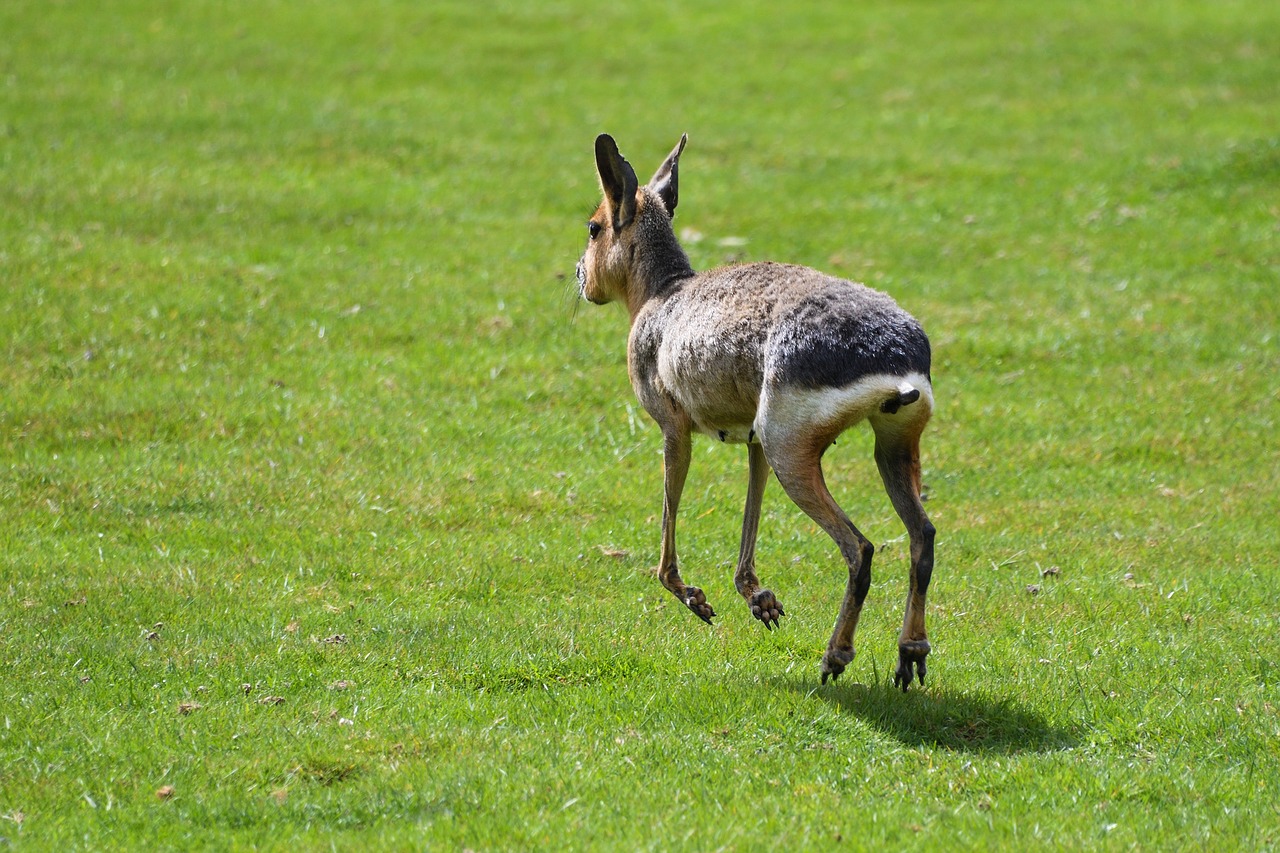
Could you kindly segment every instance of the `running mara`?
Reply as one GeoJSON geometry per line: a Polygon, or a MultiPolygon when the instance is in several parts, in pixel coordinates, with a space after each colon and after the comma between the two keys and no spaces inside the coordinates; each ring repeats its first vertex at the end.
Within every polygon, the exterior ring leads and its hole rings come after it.
{"type": "Polygon", "coordinates": [[[821,462],[824,452],[843,431],[866,419],[875,433],[875,460],[888,494],[910,537],[910,575],[894,683],[905,691],[916,676],[923,685],[930,646],[925,625],[926,594],[933,568],[935,530],[922,506],[919,440],[933,410],[929,341],[919,323],[884,293],[801,266],[759,262],[695,273],[671,226],[678,202],[678,169],[685,136],[644,186],[611,136],[601,135],[595,141],[595,162],[604,198],[587,225],[590,239],[576,270],[581,296],[595,304],[620,302],[629,313],[628,370],[639,402],[662,430],[664,449],[664,492],[658,577],[665,588],[708,624],[715,613],[701,589],[685,583],[678,566],[674,525],[688,470],[693,432],[747,446],[749,483],[734,584],[756,618],[772,629],[785,612],[776,595],[757,578],[754,556],[762,494],[772,469],[788,496],[834,540],[848,571],[847,587],[820,667],[822,682],[838,677],[855,656],[854,633],[870,583],[874,547],[845,514],[825,485],[821,462]]]}

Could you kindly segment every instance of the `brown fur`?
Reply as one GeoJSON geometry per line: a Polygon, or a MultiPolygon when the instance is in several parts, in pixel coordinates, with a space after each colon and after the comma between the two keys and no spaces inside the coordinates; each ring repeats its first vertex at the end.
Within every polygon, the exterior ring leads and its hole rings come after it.
{"type": "Polygon", "coordinates": [[[821,667],[822,681],[839,676],[854,656],[853,637],[869,584],[874,548],[845,515],[824,483],[820,457],[842,431],[866,419],[876,433],[875,456],[885,487],[911,539],[911,574],[895,681],[905,690],[916,675],[923,684],[929,647],[924,619],[926,591],[932,573],[934,532],[921,503],[919,441],[933,408],[928,341],[918,323],[883,293],[803,267],[766,263],[729,267],[695,274],[670,225],[678,202],[678,165],[687,138],[683,137],[647,185],[641,186],[611,137],[602,134],[596,141],[596,163],[604,198],[588,224],[591,239],[577,269],[582,296],[593,303],[622,302],[629,313],[628,371],[640,403],[661,428],[664,446],[664,492],[659,580],[685,605],[708,623],[715,614],[701,590],[682,581],[676,556],[675,522],[689,465],[693,431],[748,445],[749,482],[735,585],[755,616],[771,629],[785,612],[773,592],[760,586],[753,563],[762,495],[771,468],[791,499],[835,540],[849,571],[847,590],[821,667]]]}

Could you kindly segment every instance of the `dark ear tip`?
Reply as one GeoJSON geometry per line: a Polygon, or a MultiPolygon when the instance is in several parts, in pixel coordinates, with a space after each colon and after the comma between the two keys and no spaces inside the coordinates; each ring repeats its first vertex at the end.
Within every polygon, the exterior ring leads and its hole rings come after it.
{"type": "Polygon", "coordinates": [[[607,133],[601,133],[596,137],[595,146],[597,150],[617,150],[617,146],[612,136],[607,133]]]}

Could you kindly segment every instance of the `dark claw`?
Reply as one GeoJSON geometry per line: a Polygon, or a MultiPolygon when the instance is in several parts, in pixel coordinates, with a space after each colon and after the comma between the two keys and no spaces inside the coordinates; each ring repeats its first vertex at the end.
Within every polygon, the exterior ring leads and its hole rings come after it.
{"type": "Polygon", "coordinates": [[[770,590],[764,589],[757,592],[752,596],[749,603],[752,615],[763,623],[767,630],[771,630],[779,624],[779,618],[785,613],[782,607],[770,590]]]}
{"type": "Polygon", "coordinates": [[[855,653],[853,649],[834,651],[829,649],[823,658],[821,669],[822,683],[825,684],[829,676],[834,684],[838,678],[845,670],[848,665],[853,660],[855,653]]]}
{"type": "Polygon", "coordinates": [[[699,588],[690,586],[685,588],[684,602],[689,609],[703,621],[709,625],[713,624],[711,620],[716,615],[711,605],[707,603],[703,591],[699,588]]]}
{"type": "Polygon", "coordinates": [[[926,657],[929,652],[927,641],[907,647],[899,647],[899,664],[894,676],[894,686],[900,688],[905,694],[910,686],[914,677],[918,677],[921,686],[925,684],[926,666],[926,657]]]}

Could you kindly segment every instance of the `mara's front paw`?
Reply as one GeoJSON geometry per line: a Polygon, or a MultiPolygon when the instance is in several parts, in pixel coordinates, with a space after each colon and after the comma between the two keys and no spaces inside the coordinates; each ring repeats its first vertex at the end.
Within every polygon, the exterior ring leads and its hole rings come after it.
{"type": "Polygon", "coordinates": [[[785,611],[772,592],[766,588],[755,593],[751,598],[749,604],[753,616],[763,622],[764,626],[770,630],[777,625],[780,616],[785,615],[785,611]]]}
{"type": "Polygon", "coordinates": [[[846,649],[836,649],[828,648],[822,659],[820,670],[822,683],[826,684],[829,676],[833,682],[843,673],[846,667],[853,659],[856,651],[851,647],[846,649]]]}
{"type": "Polygon", "coordinates": [[[716,615],[711,605],[707,603],[705,595],[701,589],[693,586],[686,586],[683,592],[682,600],[690,610],[707,624],[712,624],[711,619],[716,615]]]}
{"type": "Polygon", "coordinates": [[[913,679],[913,674],[918,677],[920,684],[924,685],[926,670],[926,658],[931,649],[930,645],[927,640],[919,640],[899,643],[899,663],[894,678],[894,685],[901,688],[903,692],[907,691],[913,679]]]}

